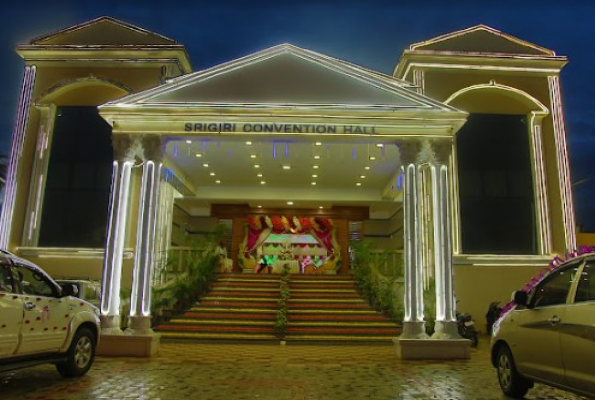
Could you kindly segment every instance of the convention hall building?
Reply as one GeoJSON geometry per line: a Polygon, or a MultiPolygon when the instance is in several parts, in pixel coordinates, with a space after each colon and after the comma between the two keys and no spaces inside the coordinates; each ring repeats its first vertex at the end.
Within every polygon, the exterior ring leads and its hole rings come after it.
{"type": "Polygon", "coordinates": [[[392,76],[291,44],[282,44],[200,71],[194,71],[184,46],[175,40],[110,17],[102,17],[34,39],[15,48],[25,64],[14,130],[4,205],[0,222],[0,246],[36,263],[55,276],[85,277],[102,281],[101,315],[105,336],[119,333],[120,294],[125,287],[132,291],[130,336],[151,334],[150,288],[162,279],[163,255],[186,245],[189,238],[223,223],[230,230],[224,246],[230,272],[253,274],[258,258],[269,254],[274,268],[282,251],[290,252],[292,273],[303,274],[303,260],[308,258],[327,275],[352,274],[351,241],[368,240],[375,251],[393,253],[403,262],[402,284],[394,295],[404,302],[404,337],[419,337],[424,319],[421,293],[430,276],[436,281],[436,327],[448,339],[456,308],[477,315],[479,325],[490,301],[502,301],[550,263],[553,257],[577,248],[560,77],[568,58],[482,24],[410,45],[400,57],[392,76]]]}

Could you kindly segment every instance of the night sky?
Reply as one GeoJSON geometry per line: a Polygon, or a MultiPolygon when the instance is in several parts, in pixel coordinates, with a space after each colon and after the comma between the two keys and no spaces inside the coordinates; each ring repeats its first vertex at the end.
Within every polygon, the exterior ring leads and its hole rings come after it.
{"type": "Polygon", "coordinates": [[[592,159],[595,148],[595,85],[589,74],[595,74],[595,3],[585,0],[543,1],[400,1],[352,0],[334,1],[325,0],[288,2],[278,1],[175,0],[163,1],[130,1],[34,0],[25,2],[3,2],[0,6],[0,55],[3,62],[0,98],[4,116],[0,121],[0,152],[8,154],[22,74],[23,62],[13,49],[19,44],[26,44],[33,38],[102,16],[110,16],[171,38],[186,46],[194,69],[201,70],[282,43],[289,43],[386,73],[391,74],[403,50],[411,44],[479,24],[484,24],[525,40],[550,49],[569,58],[569,63],[563,70],[561,77],[571,161],[571,169],[578,223],[584,231],[595,232],[595,170],[592,159]]]}

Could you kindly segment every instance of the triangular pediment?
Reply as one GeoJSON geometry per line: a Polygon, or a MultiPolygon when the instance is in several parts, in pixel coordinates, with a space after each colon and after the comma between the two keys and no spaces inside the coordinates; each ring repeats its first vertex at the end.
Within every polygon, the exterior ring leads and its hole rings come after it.
{"type": "Polygon", "coordinates": [[[449,109],[451,108],[416,93],[407,82],[342,61],[288,44],[283,44],[228,63],[180,77],[156,88],[126,97],[110,104],[164,106],[217,105],[251,107],[267,106],[288,107],[356,107],[422,109],[449,109]]]}
{"type": "Polygon", "coordinates": [[[444,35],[422,42],[414,44],[410,46],[410,50],[419,50],[443,52],[491,53],[516,54],[550,56],[555,56],[555,52],[520,39],[484,25],[478,25],[473,27],[444,35]]]}
{"type": "Polygon", "coordinates": [[[30,44],[34,45],[53,46],[109,46],[132,45],[175,45],[177,42],[164,36],[151,32],[119,20],[109,17],[102,17],[46,35],[33,39],[30,44]]]}

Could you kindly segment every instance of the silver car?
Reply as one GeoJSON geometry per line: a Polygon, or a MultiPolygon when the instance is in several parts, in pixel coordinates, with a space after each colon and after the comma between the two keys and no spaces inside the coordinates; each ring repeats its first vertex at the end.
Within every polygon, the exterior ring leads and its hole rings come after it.
{"type": "Polygon", "coordinates": [[[491,344],[492,363],[497,370],[499,383],[505,395],[521,399],[536,382],[575,392],[582,395],[595,398],[595,253],[588,253],[566,261],[548,273],[528,291],[520,291],[513,294],[514,307],[495,323],[491,344]]]}

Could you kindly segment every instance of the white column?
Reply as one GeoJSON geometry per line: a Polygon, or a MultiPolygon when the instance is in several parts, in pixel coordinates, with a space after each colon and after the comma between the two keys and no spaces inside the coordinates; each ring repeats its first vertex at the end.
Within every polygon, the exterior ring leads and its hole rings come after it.
{"type": "Polygon", "coordinates": [[[458,332],[456,318],[455,301],[453,285],[452,244],[451,212],[449,198],[449,157],[453,144],[449,141],[433,142],[433,148],[435,156],[434,161],[430,165],[432,177],[432,188],[434,247],[436,295],[436,312],[435,331],[431,338],[442,339],[460,339],[458,332]]]}
{"type": "Polygon", "coordinates": [[[130,329],[126,332],[130,334],[148,335],[153,333],[151,326],[151,312],[150,308],[152,275],[154,266],[155,234],[156,229],[159,192],[163,150],[161,137],[156,135],[143,136],[142,143],[144,154],[144,159],[139,209],[136,248],[136,254],[133,274],[130,319],[130,329]]]}
{"type": "Polygon", "coordinates": [[[413,141],[402,142],[400,147],[401,159],[404,170],[404,242],[405,258],[404,275],[405,283],[404,287],[405,295],[404,301],[405,313],[403,325],[403,332],[399,339],[422,339],[427,338],[423,310],[424,306],[423,299],[423,279],[422,272],[423,268],[421,255],[422,247],[420,241],[420,231],[421,223],[418,204],[420,175],[419,166],[416,162],[420,147],[418,142],[413,141]]]}
{"type": "Polygon", "coordinates": [[[122,266],[129,194],[131,171],[134,161],[134,150],[132,137],[126,135],[117,135],[112,138],[114,156],[111,191],[107,230],[107,235],[103,267],[102,281],[101,314],[102,334],[122,334],[120,327],[120,293],[122,266]]]}
{"type": "Polygon", "coordinates": [[[0,216],[0,248],[5,249],[10,249],[10,237],[11,227],[17,190],[17,173],[19,161],[22,154],[23,150],[28,119],[29,117],[32,91],[35,83],[36,70],[36,66],[26,66],[24,70],[23,81],[19,98],[16,119],[13,131],[11,150],[6,177],[4,199],[0,216]]]}

